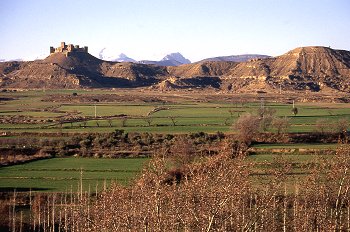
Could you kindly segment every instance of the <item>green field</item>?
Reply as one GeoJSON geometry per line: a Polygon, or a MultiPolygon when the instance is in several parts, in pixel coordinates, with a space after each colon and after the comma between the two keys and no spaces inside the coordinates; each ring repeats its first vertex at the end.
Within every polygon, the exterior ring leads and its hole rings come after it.
{"type": "MultiPolygon", "coordinates": [[[[134,100],[114,100],[102,102],[84,102],[84,96],[99,96],[107,93],[112,96],[117,96],[118,92],[98,90],[94,91],[80,90],[51,90],[49,91],[31,91],[0,93],[0,97],[10,98],[10,100],[0,102],[0,117],[24,116],[31,119],[24,123],[17,123],[5,122],[0,125],[0,131],[34,132],[109,132],[119,128],[128,132],[141,131],[164,133],[214,132],[218,131],[227,132],[233,131],[232,125],[240,115],[247,112],[254,113],[262,106],[258,99],[254,102],[237,103],[223,98],[213,101],[204,101],[200,102],[196,99],[189,96],[179,96],[175,94],[167,96],[166,94],[157,97],[170,100],[166,102],[162,101],[147,102],[139,97],[143,95],[136,95],[134,100]],[[83,99],[79,102],[61,100],[53,101],[46,98],[57,96],[70,97],[74,91],[83,99]],[[60,118],[70,117],[72,115],[85,119],[70,123],[59,123],[60,118]],[[124,114],[125,120],[119,117],[124,114]],[[149,117],[151,122],[146,122],[149,117]],[[95,119],[95,108],[97,117],[95,119]]],[[[292,103],[269,102],[265,100],[264,107],[275,108],[277,116],[290,118],[290,125],[289,132],[310,132],[316,129],[317,120],[324,119],[328,125],[342,119],[350,120],[350,103],[295,103],[299,113],[294,117],[291,111],[292,103]]],[[[329,125],[328,129],[333,128],[329,125]]]]}
{"type": "Polygon", "coordinates": [[[97,159],[91,158],[71,158],[55,158],[44,160],[36,161],[24,164],[0,168],[0,190],[22,189],[27,190],[31,189],[41,191],[67,191],[73,189],[73,191],[77,191],[82,172],[83,187],[86,191],[90,188],[92,192],[95,188],[101,189],[105,183],[108,185],[112,182],[116,181],[122,184],[126,184],[136,177],[148,159],[142,158],[116,159],[105,159],[101,158],[97,159]]]}
{"type": "MultiPolygon", "coordinates": [[[[144,158],[110,159],[98,158],[77,158],[72,157],[68,158],[55,158],[44,160],[36,161],[24,164],[0,168],[0,191],[13,191],[14,188],[18,191],[29,191],[30,189],[34,191],[52,191],[57,192],[78,191],[81,175],[82,172],[83,189],[93,191],[99,190],[113,182],[117,182],[123,184],[127,184],[140,173],[143,166],[147,163],[148,159],[144,158]]],[[[328,155],[302,154],[277,154],[260,153],[246,157],[246,162],[252,164],[251,168],[251,179],[254,186],[262,189],[266,183],[268,183],[271,177],[269,173],[275,168],[277,163],[283,161],[293,166],[288,176],[287,184],[290,189],[296,183],[304,178],[311,171],[306,167],[311,164],[316,163],[322,158],[332,158],[328,155]]]]}
{"type": "Polygon", "coordinates": [[[312,174],[312,167],[319,165],[320,163],[333,158],[333,155],[319,154],[307,154],[294,153],[286,154],[282,153],[276,154],[263,153],[247,156],[247,162],[252,164],[250,179],[252,187],[258,190],[264,190],[277,177],[276,173],[285,173],[285,176],[283,178],[283,184],[280,189],[282,193],[285,186],[288,193],[295,193],[295,186],[300,186],[304,181],[305,183],[307,177],[312,174]]]}
{"type": "MultiPolygon", "coordinates": [[[[254,164],[254,174],[263,174],[276,167],[276,163],[284,162],[292,166],[291,173],[291,178],[294,175],[304,175],[310,173],[307,167],[308,165],[318,163],[322,159],[327,159],[332,157],[338,147],[339,149],[339,144],[300,144],[256,144],[251,147],[256,151],[247,157],[247,161],[254,164]]],[[[300,177],[296,177],[296,181],[297,179],[300,177]]]]}
{"type": "Polygon", "coordinates": [[[300,144],[302,143],[294,144],[281,144],[275,143],[277,144],[256,144],[252,145],[253,148],[264,149],[306,149],[313,149],[311,150],[318,149],[334,149],[338,147],[340,145],[338,144],[330,144],[318,143],[306,144],[308,143],[300,144]]]}

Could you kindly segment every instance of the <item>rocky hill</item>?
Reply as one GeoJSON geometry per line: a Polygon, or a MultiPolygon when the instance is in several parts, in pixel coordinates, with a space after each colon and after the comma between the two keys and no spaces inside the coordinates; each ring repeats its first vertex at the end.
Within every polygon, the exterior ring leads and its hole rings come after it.
{"type": "Polygon", "coordinates": [[[227,73],[225,77],[228,77],[258,80],[262,84],[270,86],[268,87],[276,88],[280,86],[285,89],[293,89],[319,91],[324,88],[328,87],[332,89],[349,92],[350,70],[350,51],[336,50],[324,47],[300,47],[302,48],[297,48],[277,57],[265,59],[257,59],[246,62],[240,63],[227,73]]]}
{"type": "Polygon", "coordinates": [[[101,60],[87,53],[73,53],[67,57],[61,53],[55,53],[42,60],[26,62],[4,62],[0,63],[0,88],[74,88],[93,87],[97,88],[106,87],[135,87],[154,84],[156,78],[160,76],[166,76],[167,74],[165,67],[149,65],[129,63],[110,62],[101,60]]]}
{"type": "Polygon", "coordinates": [[[265,58],[258,58],[243,62],[217,61],[206,61],[176,66],[163,66],[125,62],[113,62],[101,60],[87,53],[72,53],[68,56],[60,53],[55,53],[42,60],[26,62],[0,62],[0,88],[68,88],[133,87],[148,86],[154,88],[165,89],[188,88],[214,88],[229,91],[236,91],[243,92],[293,90],[326,91],[330,90],[335,91],[350,92],[350,51],[336,50],[325,47],[300,47],[292,50],[280,56],[265,58]]]}

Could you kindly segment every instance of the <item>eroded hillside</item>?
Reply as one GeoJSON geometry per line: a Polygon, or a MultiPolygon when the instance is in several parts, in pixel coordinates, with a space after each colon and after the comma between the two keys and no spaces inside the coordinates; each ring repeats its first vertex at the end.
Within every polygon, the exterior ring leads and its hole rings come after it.
{"type": "Polygon", "coordinates": [[[27,62],[6,62],[0,63],[0,88],[102,88],[115,87],[115,88],[148,86],[157,89],[206,88],[208,87],[228,91],[248,92],[263,91],[300,90],[317,91],[335,91],[350,92],[350,51],[336,50],[326,47],[300,47],[292,50],[280,56],[262,59],[255,59],[245,62],[213,61],[206,61],[172,67],[122,62],[111,62],[101,60],[87,53],[73,53],[68,56],[60,53],[55,53],[42,60],[27,62]]]}

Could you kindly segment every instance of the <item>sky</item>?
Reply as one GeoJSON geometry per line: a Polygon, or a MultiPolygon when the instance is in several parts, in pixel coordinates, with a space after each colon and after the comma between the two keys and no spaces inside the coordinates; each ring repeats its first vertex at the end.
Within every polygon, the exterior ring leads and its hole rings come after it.
{"type": "Polygon", "coordinates": [[[159,60],[168,53],[179,52],[187,58],[194,62],[209,57],[244,54],[262,54],[276,56],[298,47],[305,46],[329,46],[336,49],[350,50],[350,0],[201,0],[48,0],[0,0],[0,59],[8,60],[21,58],[26,60],[48,56],[50,46],[59,47],[61,41],[88,47],[91,54],[96,56],[103,48],[116,55],[123,53],[136,60],[159,60]]]}

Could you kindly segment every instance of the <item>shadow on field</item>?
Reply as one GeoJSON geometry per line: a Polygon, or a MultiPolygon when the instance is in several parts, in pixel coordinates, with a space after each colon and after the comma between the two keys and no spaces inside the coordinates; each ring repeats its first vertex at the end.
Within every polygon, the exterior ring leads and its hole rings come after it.
{"type": "Polygon", "coordinates": [[[14,191],[18,192],[22,192],[37,191],[46,191],[52,189],[50,188],[26,188],[22,187],[18,188],[12,187],[0,187],[0,192],[14,192],[14,191]]]}

